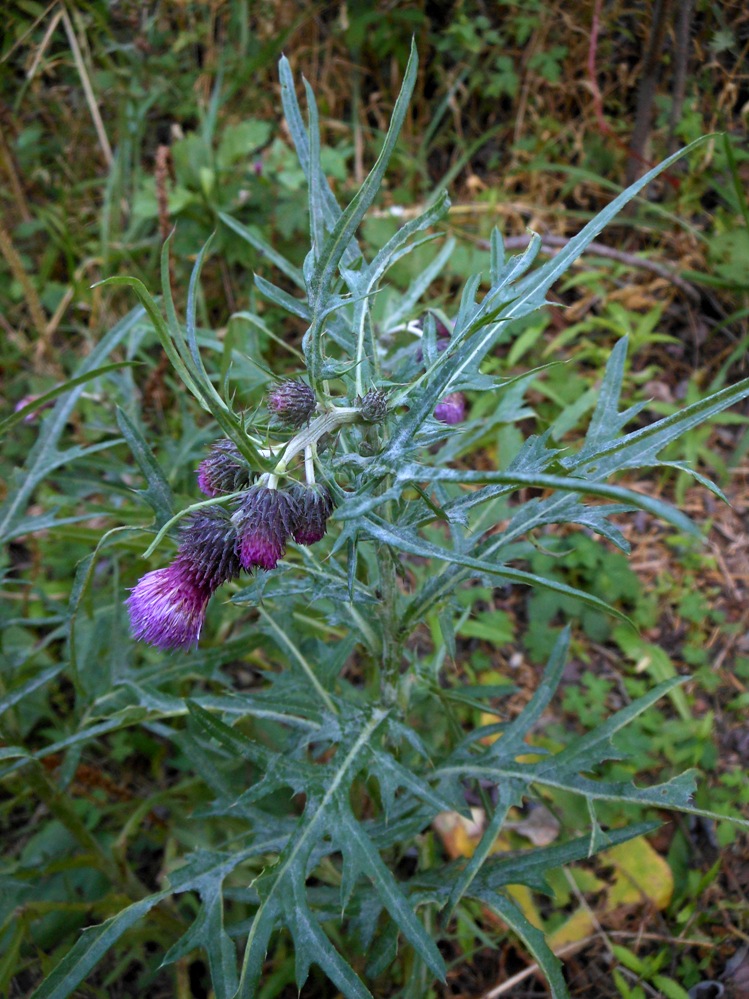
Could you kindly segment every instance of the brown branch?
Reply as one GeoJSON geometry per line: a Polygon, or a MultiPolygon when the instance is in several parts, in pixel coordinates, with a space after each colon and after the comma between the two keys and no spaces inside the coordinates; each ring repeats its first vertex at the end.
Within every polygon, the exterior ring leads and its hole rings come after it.
{"type": "MultiPolygon", "coordinates": [[[[592,17],[590,38],[587,59],[588,84],[593,97],[594,114],[601,134],[608,137],[620,148],[626,151],[629,158],[627,168],[627,176],[634,171],[632,159],[648,170],[655,165],[642,156],[637,150],[633,139],[629,146],[621,138],[605,118],[602,93],[598,82],[596,64],[602,0],[596,0],[592,17]]],[[[662,175],[664,180],[676,190],[679,186],[679,181],[666,170],[662,175]]],[[[647,123],[648,130],[650,120],[648,116],[647,123]]]]}
{"type": "Polygon", "coordinates": [[[36,289],[27,273],[20,256],[16,250],[10,235],[0,221],[0,252],[5,259],[14,278],[21,286],[29,314],[33,324],[36,328],[39,336],[42,337],[47,324],[46,314],[36,289]]]}
{"type": "Polygon", "coordinates": [[[678,5],[675,34],[674,75],[672,90],[672,103],[669,118],[669,125],[668,150],[669,154],[675,152],[678,144],[676,134],[676,130],[680,120],[685,97],[689,57],[692,10],[692,0],[680,0],[678,5]]]}
{"type": "Polygon", "coordinates": [[[644,153],[651,126],[656,85],[658,81],[664,38],[670,12],[670,0],[656,0],[653,11],[649,42],[643,63],[638,89],[635,122],[630,141],[630,158],[627,164],[627,185],[633,183],[637,176],[636,163],[646,163],[644,153]]]}

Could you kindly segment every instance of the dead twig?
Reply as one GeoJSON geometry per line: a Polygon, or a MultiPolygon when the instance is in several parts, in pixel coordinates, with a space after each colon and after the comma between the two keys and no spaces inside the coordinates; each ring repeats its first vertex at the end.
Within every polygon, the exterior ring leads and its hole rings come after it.
{"type": "Polygon", "coordinates": [[[10,235],[0,221],[0,251],[5,259],[13,276],[21,286],[31,319],[39,335],[42,336],[47,324],[46,315],[37,291],[33,284],[13,243],[10,235]]]}
{"type": "Polygon", "coordinates": [[[107,167],[111,168],[113,161],[113,153],[107,136],[94,92],[83,59],[77,37],[67,11],[63,9],[62,18],[69,44],[84,92],[100,145],[107,167]]]}

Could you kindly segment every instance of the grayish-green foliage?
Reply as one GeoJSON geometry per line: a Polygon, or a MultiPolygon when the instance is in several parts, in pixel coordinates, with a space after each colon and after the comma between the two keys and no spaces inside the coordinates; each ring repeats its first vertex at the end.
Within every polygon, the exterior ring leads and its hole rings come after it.
{"type": "MultiPolygon", "coordinates": [[[[306,548],[271,573],[261,573],[234,594],[235,611],[263,605],[253,633],[185,657],[178,653],[138,670],[122,668],[108,690],[97,691],[77,650],[97,557],[123,537],[112,531],[81,565],[67,620],[76,693],[89,706],[78,729],[34,755],[17,745],[2,749],[2,774],[10,774],[54,753],[73,753],[103,734],[139,724],[181,750],[212,794],[199,816],[215,830],[213,840],[191,851],[161,891],[134,899],[102,924],[88,929],[33,995],[38,999],[71,996],[117,941],[165,900],[188,892],[200,899],[194,923],[163,957],[166,964],[202,948],[218,999],[255,996],[268,950],[279,933],[292,942],[299,988],[317,964],[345,997],[364,999],[400,948],[412,948],[411,970],[424,981],[445,978],[446,966],[435,939],[459,907],[479,901],[515,930],[543,969],[556,999],[567,995],[560,963],[505,889],[512,883],[547,892],[546,872],[651,830],[654,822],[605,831],[596,819],[596,803],[616,801],[704,814],[691,804],[694,780],[690,773],[647,788],[600,778],[600,767],[619,758],[615,734],[680,682],[665,681],[556,753],[533,749],[535,762],[527,761],[531,736],[560,683],[570,632],[560,638],[532,700],[516,719],[467,730],[456,692],[408,649],[413,630],[431,614],[438,618],[447,652],[455,649],[456,589],[471,579],[547,588],[616,614],[600,597],[522,569],[529,533],[556,524],[578,524],[626,551],[626,542],[611,517],[640,509],[686,533],[696,530],[681,510],[611,481],[619,472],[656,465],[667,444],[749,394],[748,379],[650,425],[625,432],[640,407],[619,408],[627,345],[621,340],[611,352],[585,442],[574,454],[550,447],[550,434],[529,438],[505,470],[468,470],[453,463],[482,429],[471,422],[449,428],[432,417],[436,404],[450,391],[484,391],[497,396],[496,422],[519,419],[527,382],[484,375],[481,362],[518,329],[517,321],[544,306],[548,289],[612,218],[684,149],[621,194],[551,261],[533,270],[538,238],[520,256],[506,258],[499,233],[494,234],[486,291],[479,275],[466,283],[446,349],[438,351],[433,317],[424,322],[420,356],[395,342],[403,324],[416,319],[451,246],[436,251],[434,264],[386,314],[374,316],[378,290],[390,267],[424,239],[450,206],[444,193],[367,262],[355,236],[378,191],[407,111],[417,65],[413,51],[382,151],[360,191],[342,211],[322,173],[316,106],[307,87],[308,125],[304,123],[287,61],[280,68],[285,116],[309,185],[311,248],[300,273],[258,234],[226,215],[221,221],[267,256],[299,291],[299,298],[258,277],[257,291],[308,324],[303,346],[309,380],[323,408],[350,407],[373,386],[389,392],[390,416],[380,427],[348,422],[317,462],[338,503],[328,558],[306,548]],[[511,809],[547,788],[562,789],[586,801],[591,818],[588,835],[506,858],[489,852],[511,809]],[[446,809],[466,813],[466,788],[495,787],[482,840],[470,860],[404,874],[396,860],[446,809]],[[209,678],[251,641],[262,641],[284,668],[247,693],[196,694],[186,701],[162,689],[182,670],[209,678]],[[343,638],[325,642],[309,626],[311,609],[343,638]],[[398,577],[411,555],[428,564],[403,586],[398,577]],[[366,675],[355,684],[342,672],[355,651],[366,675]],[[545,494],[519,506],[511,497],[528,486],[545,494]],[[444,719],[435,741],[426,718],[444,719]],[[344,954],[330,936],[347,939],[344,954]]],[[[78,448],[57,448],[66,421],[85,382],[101,375],[106,357],[147,317],[185,386],[259,472],[273,468],[203,360],[196,322],[196,294],[206,246],[195,263],[184,324],[172,304],[165,247],[161,307],[138,280],[112,279],[133,288],[142,305],[102,339],[43,422],[40,438],[0,511],[3,540],[61,523],[54,510],[32,519],[24,514],[32,493],[53,469],[82,457],[78,448]]],[[[173,528],[176,507],[170,486],[133,414],[122,411],[118,423],[145,483],[136,498],[153,511],[153,524],[122,529],[128,539],[145,531],[160,538],[173,528]]],[[[0,711],[17,703],[60,672],[53,667],[4,696],[0,711]]]]}

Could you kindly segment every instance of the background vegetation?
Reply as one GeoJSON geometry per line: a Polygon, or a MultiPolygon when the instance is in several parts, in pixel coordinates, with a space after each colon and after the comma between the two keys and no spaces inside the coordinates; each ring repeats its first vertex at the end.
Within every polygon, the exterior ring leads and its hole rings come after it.
{"type": "MultiPolygon", "coordinates": [[[[210,800],[185,747],[178,751],[145,707],[101,721],[131,669],[161,697],[252,689],[280,652],[252,609],[212,607],[202,649],[185,665],[130,646],[121,600],[139,575],[143,484],[114,405],[135,416],[176,497],[194,499],[194,470],[216,428],[182,393],[148,330],[135,338],[120,323],[134,303],[127,289],[98,281],[126,273],[156,287],[161,244],[173,227],[171,278],[182,311],[196,254],[215,230],[196,305],[204,346],[251,409],[264,398],[268,368],[293,370],[305,323],[257,297],[251,274],[279,277],[245,235],[257,231],[295,265],[303,263],[307,192],[281,113],[276,61],[283,51],[317,94],[324,143],[323,166],[343,202],[362,182],[382,143],[414,35],[421,57],[416,89],[381,198],[363,233],[374,251],[445,186],[454,203],[443,229],[459,240],[436,287],[435,304],[451,317],[464,279],[487,266],[489,231],[498,224],[510,247],[523,247],[532,228],[551,255],[634,176],[702,133],[718,133],[655,181],[552,293],[563,308],[546,310],[494,362],[504,376],[564,360],[536,374],[517,419],[491,422],[475,440],[489,465],[509,460],[525,437],[553,426],[554,443],[574,445],[594,407],[605,361],[622,335],[631,340],[624,394],[654,420],[746,376],[749,306],[746,110],[749,105],[749,18],[743,4],[528,3],[252,4],[236,3],[16,3],[3,44],[0,85],[0,304],[3,417],[29,406],[3,439],[1,744],[35,754],[33,765],[3,770],[0,809],[5,855],[0,894],[0,992],[29,995],[72,948],[81,928],[104,920],[142,890],[157,891],[177,859],[203,843],[199,816],[210,800]],[[98,364],[119,336],[112,369],[75,388],[47,453],[33,452],[42,414],[30,402],[98,364]],[[86,561],[109,529],[125,527],[121,546],[101,564],[86,561]],[[257,626],[257,647],[235,638],[236,612],[257,626]]],[[[455,638],[454,677],[466,685],[492,687],[509,719],[527,704],[564,622],[575,623],[561,691],[535,736],[549,747],[591,727],[659,681],[687,672],[694,678],[637,719],[625,735],[628,764],[611,764],[611,777],[701,769],[698,804],[715,812],[747,814],[749,729],[747,413],[744,404],[672,445],[673,466],[638,487],[674,502],[704,526],[708,543],[698,544],[641,513],[623,529],[633,549],[629,559],[581,533],[545,538],[530,557],[533,571],[603,597],[630,616],[637,632],[567,597],[512,587],[475,589],[455,638]],[[730,507],[679,470],[681,461],[718,481],[730,507]]],[[[747,837],[732,825],[680,817],[600,862],[558,872],[552,904],[523,889],[517,903],[565,954],[571,994],[681,996],[698,987],[749,993],[747,837]]],[[[188,949],[163,969],[160,960],[192,918],[197,902],[189,893],[113,947],[79,994],[208,996],[205,955],[188,949]]],[[[453,926],[443,995],[544,995],[531,958],[506,928],[477,905],[453,926]]],[[[560,824],[584,827],[579,805],[561,795],[515,817],[500,850],[554,842],[560,824]]],[[[420,841],[422,855],[469,856],[477,840],[476,827],[448,811],[420,841]]],[[[259,996],[295,996],[293,954],[281,944],[271,955],[259,996]]],[[[406,257],[388,276],[396,290],[406,290],[434,252],[406,257]]],[[[437,622],[426,620],[414,652],[432,656],[444,643],[437,622]]],[[[411,972],[406,950],[380,994],[395,994],[411,972]]],[[[312,977],[303,995],[335,995],[332,985],[312,977]]],[[[469,399],[475,418],[487,404],[478,392],[469,399]]]]}

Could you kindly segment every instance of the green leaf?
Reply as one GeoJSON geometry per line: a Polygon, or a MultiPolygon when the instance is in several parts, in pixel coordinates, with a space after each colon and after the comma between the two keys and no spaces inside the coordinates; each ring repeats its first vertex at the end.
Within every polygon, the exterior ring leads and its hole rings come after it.
{"type": "Polygon", "coordinates": [[[480,891],[475,895],[503,920],[516,933],[532,955],[549,983],[552,999],[570,999],[562,973],[560,961],[549,948],[542,932],[531,924],[516,904],[503,894],[486,891],[480,891]]]}
{"type": "Polygon", "coordinates": [[[446,969],[442,956],[421,922],[414,913],[412,907],[360,824],[354,817],[343,796],[339,796],[336,803],[336,818],[339,824],[339,836],[346,863],[356,866],[356,870],[369,877],[378,896],[403,934],[429,968],[441,981],[445,980],[446,969]]]}
{"type": "Polygon", "coordinates": [[[444,926],[448,923],[456,906],[467,892],[488,857],[505,822],[510,808],[519,804],[522,798],[522,785],[518,782],[509,781],[499,787],[499,797],[493,813],[482,834],[481,839],[459,877],[455,880],[442,917],[444,926]]]}
{"type": "MultiPolygon", "coordinates": [[[[132,311],[110,330],[77,367],[74,377],[77,381],[75,387],[59,399],[51,413],[42,419],[38,438],[30,453],[21,473],[16,476],[0,509],[0,543],[4,544],[14,535],[23,512],[37,486],[44,480],[51,470],[63,464],[68,465],[81,455],[88,453],[93,449],[73,448],[62,451],[58,449],[57,444],[64,431],[69,418],[83,390],[84,376],[101,368],[101,362],[124,340],[134,331],[143,320],[144,310],[139,308],[132,311]]],[[[101,447],[109,447],[112,443],[105,442],[101,447]]]]}
{"type": "MultiPolygon", "coordinates": [[[[401,483],[422,482],[456,482],[470,484],[487,483],[508,485],[508,493],[528,486],[537,488],[580,493],[622,502],[628,506],[643,509],[689,534],[698,535],[700,531],[689,518],[671,505],[642,493],[622,487],[610,485],[582,477],[510,472],[479,471],[445,468],[427,469],[422,466],[411,463],[393,471],[401,483]]],[[[474,495],[474,503],[481,501],[474,495]]]]}
{"type": "Polygon", "coordinates": [[[299,269],[294,266],[281,254],[277,252],[255,227],[246,226],[230,215],[220,211],[217,216],[224,224],[257,250],[303,291],[305,288],[304,279],[299,269]]]}
{"type": "MultiPolygon", "coordinates": [[[[377,730],[387,717],[387,712],[375,709],[369,716],[350,720],[350,731],[339,747],[333,763],[319,768],[319,783],[306,785],[307,805],[294,834],[275,865],[260,876],[253,884],[262,899],[247,940],[238,996],[247,999],[253,996],[262,972],[268,942],[278,919],[284,921],[291,931],[301,963],[297,970],[299,975],[305,971],[310,961],[319,959],[307,950],[310,934],[321,948],[319,954],[325,969],[335,973],[334,981],[342,988],[343,972],[339,959],[334,959],[321,937],[309,922],[302,888],[307,878],[307,869],[311,852],[324,836],[331,836],[331,850],[342,850],[344,845],[339,839],[337,822],[339,805],[346,808],[350,784],[364,763],[365,750],[377,730]],[[305,918],[300,922],[300,908],[305,918]]],[[[367,996],[368,992],[349,968],[345,982],[346,996],[367,996]]]]}
{"type": "Polygon", "coordinates": [[[54,678],[65,668],[65,663],[46,668],[20,686],[13,689],[0,698],[0,716],[15,705],[54,678]]]}
{"type": "Polygon", "coordinates": [[[102,924],[85,930],[74,946],[55,966],[42,983],[31,995],[30,999],[67,999],[94,968],[102,958],[106,956],[121,937],[161,901],[171,895],[171,889],[166,889],[130,905],[102,924]]]}
{"type": "MultiPolygon", "coordinates": [[[[411,51],[400,92],[396,102],[382,149],[373,167],[356,195],[337,221],[324,245],[316,251],[317,256],[313,272],[308,283],[308,293],[313,316],[319,316],[325,308],[338,267],[351,243],[366,212],[374,201],[406,116],[408,105],[416,79],[418,61],[414,42],[411,51]]],[[[303,348],[308,361],[310,376],[315,385],[319,379],[322,369],[321,325],[314,322],[303,340],[303,348]]],[[[310,156],[309,177],[315,168],[310,156]]]]}
{"type": "MultiPolygon", "coordinates": [[[[535,574],[512,568],[504,564],[492,562],[485,558],[476,558],[463,554],[459,551],[443,548],[423,540],[413,533],[393,526],[373,517],[363,517],[360,528],[377,541],[390,545],[393,549],[432,559],[446,562],[451,565],[472,569],[479,573],[487,573],[507,581],[537,587],[573,597],[591,607],[626,620],[626,616],[613,607],[594,595],[559,582],[535,574]]],[[[423,615],[423,609],[414,602],[404,616],[404,624],[410,623],[416,613],[423,615]]]]}
{"type": "Polygon", "coordinates": [[[128,416],[122,408],[118,406],[117,411],[118,426],[146,480],[147,489],[136,491],[154,511],[156,525],[161,526],[173,516],[173,495],[166,479],[140,429],[128,416]]]}
{"type": "Polygon", "coordinates": [[[714,393],[648,426],[619,438],[618,432],[625,423],[643,407],[637,405],[619,414],[618,403],[627,345],[626,338],[617,343],[608,362],[597,406],[583,447],[577,454],[561,459],[561,466],[589,479],[604,479],[624,469],[658,464],[658,454],[670,443],[729,407],[749,396],[749,378],[714,393]]]}
{"type": "Polygon", "coordinates": [[[271,129],[270,123],[262,120],[251,119],[232,125],[226,126],[223,130],[216,156],[216,164],[223,169],[231,166],[238,161],[244,159],[267,143],[270,137],[271,129]]]}
{"type": "Polygon", "coordinates": [[[48,403],[78,386],[83,385],[97,378],[114,371],[133,366],[135,362],[129,361],[123,361],[105,365],[71,379],[42,394],[35,396],[32,401],[17,410],[10,416],[0,421],[0,435],[29,416],[43,409],[48,403]]]}

